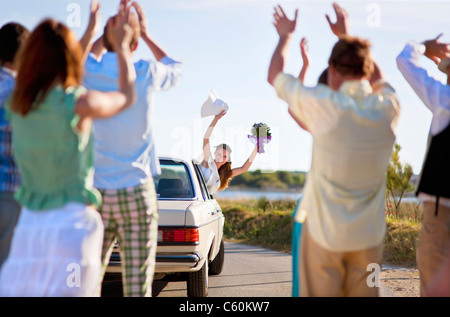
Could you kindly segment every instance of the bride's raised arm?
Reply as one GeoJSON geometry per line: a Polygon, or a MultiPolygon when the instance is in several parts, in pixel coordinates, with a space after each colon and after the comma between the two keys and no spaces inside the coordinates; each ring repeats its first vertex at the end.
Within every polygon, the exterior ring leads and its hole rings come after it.
{"type": "Polygon", "coordinates": [[[258,152],[258,148],[256,144],[255,147],[250,156],[246,161],[241,167],[232,169],[232,177],[234,177],[243,173],[247,172],[252,164],[258,152]]]}
{"type": "Polygon", "coordinates": [[[210,138],[214,129],[214,128],[219,120],[227,113],[224,109],[220,114],[214,116],[214,117],[208,128],[205,133],[203,140],[203,160],[201,164],[205,167],[208,167],[207,163],[211,156],[210,138]]]}

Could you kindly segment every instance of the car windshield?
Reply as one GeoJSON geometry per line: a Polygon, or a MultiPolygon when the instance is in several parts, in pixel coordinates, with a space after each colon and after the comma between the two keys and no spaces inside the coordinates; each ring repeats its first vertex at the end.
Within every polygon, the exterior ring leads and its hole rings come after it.
{"type": "Polygon", "coordinates": [[[160,159],[161,171],[161,175],[155,178],[155,184],[158,198],[193,198],[194,194],[192,186],[190,174],[187,167],[184,163],[171,160],[166,160],[160,159]]]}

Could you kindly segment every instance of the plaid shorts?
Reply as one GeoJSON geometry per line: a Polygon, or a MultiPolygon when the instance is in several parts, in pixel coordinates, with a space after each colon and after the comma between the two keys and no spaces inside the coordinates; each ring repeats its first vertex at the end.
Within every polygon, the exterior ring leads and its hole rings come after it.
{"type": "Polygon", "coordinates": [[[102,252],[103,276],[113,250],[115,238],[119,245],[122,264],[123,293],[125,297],[138,297],[151,296],[151,289],[154,273],[157,242],[158,219],[157,198],[153,178],[145,184],[118,190],[105,190],[99,189],[103,199],[103,204],[99,209],[105,228],[103,248],[102,252]]]}

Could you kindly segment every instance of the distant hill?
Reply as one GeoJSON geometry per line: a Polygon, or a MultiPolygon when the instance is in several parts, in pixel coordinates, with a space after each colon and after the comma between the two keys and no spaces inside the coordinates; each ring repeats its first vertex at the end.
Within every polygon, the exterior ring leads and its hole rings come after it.
{"type": "MultiPolygon", "coordinates": [[[[272,189],[283,190],[294,190],[303,189],[307,176],[307,172],[301,171],[284,171],[264,172],[260,170],[255,170],[244,173],[235,177],[230,181],[229,186],[231,188],[240,188],[263,189],[268,190],[272,189]]],[[[412,175],[410,182],[415,186],[417,186],[419,175],[412,175]]],[[[409,195],[415,195],[413,193],[409,195]]]]}
{"type": "Polygon", "coordinates": [[[306,172],[298,171],[285,171],[263,172],[260,169],[255,171],[250,171],[237,176],[232,179],[229,184],[229,187],[249,188],[260,189],[281,189],[285,190],[292,189],[299,189],[303,188],[306,178],[306,172]]]}

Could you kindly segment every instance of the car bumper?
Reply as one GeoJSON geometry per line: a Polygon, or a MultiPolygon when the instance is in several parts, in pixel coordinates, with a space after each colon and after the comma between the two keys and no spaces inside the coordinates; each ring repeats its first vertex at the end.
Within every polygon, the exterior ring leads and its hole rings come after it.
{"type": "MultiPolygon", "coordinates": [[[[161,253],[156,255],[155,273],[165,273],[184,272],[195,271],[196,269],[200,269],[205,259],[205,258],[201,253],[197,252],[197,253],[184,254],[180,253],[161,253]]],[[[121,261],[119,253],[112,253],[109,264],[106,271],[108,273],[122,273],[121,261]]]]}

